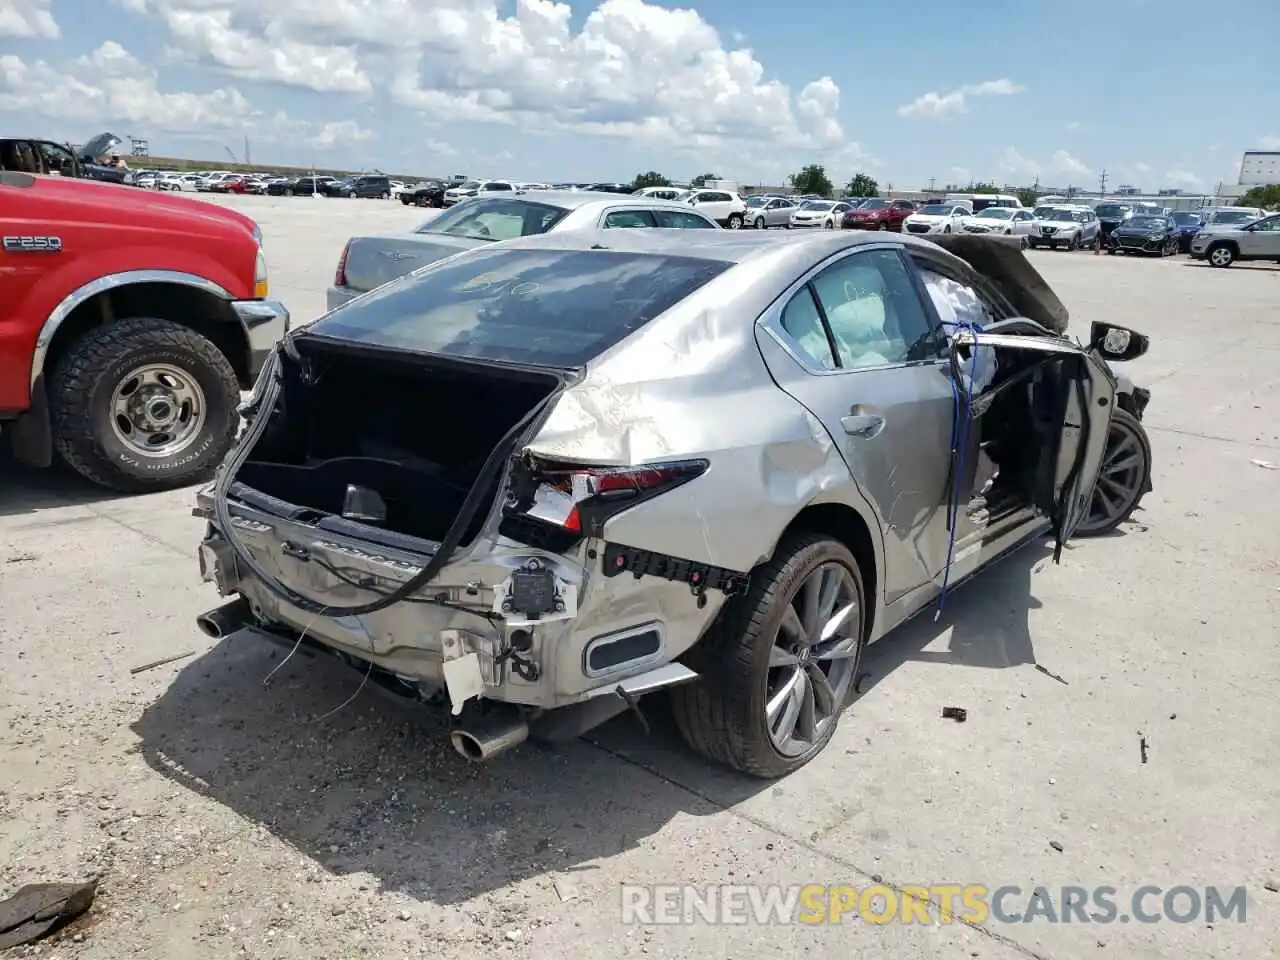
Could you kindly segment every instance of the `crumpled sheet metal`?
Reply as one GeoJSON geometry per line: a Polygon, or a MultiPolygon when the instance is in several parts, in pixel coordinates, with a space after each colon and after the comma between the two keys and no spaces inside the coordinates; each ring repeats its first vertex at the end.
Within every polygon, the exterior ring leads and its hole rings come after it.
{"type": "Polygon", "coordinates": [[[1065,334],[1069,321],[1069,311],[1021,250],[1016,240],[956,233],[931,236],[929,240],[968,263],[974,271],[995,285],[1020,315],[1035,321],[1055,333],[1065,334]]]}

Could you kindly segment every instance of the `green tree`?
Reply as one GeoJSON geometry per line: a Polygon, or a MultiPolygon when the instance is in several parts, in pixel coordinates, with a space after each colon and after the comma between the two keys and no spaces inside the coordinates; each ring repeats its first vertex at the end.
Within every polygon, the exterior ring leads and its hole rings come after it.
{"type": "Polygon", "coordinates": [[[634,178],[633,189],[638,190],[648,187],[661,187],[670,186],[670,180],[662,174],[656,171],[650,171],[639,174],[634,178]]]}
{"type": "Polygon", "coordinates": [[[879,197],[879,183],[869,175],[859,171],[845,187],[846,195],[854,197],[879,197]]]}
{"type": "Polygon", "coordinates": [[[1242,196],[1238,202],[1239,206],[1257,207],[1274,210],[1280,208],[1280,185],[1253,187],[1242,196]]]}
{"type": "Polygon", "coordinates": [[[833,185],[826,174],[824,165],[811,164],[789,177],[790,183],[797,194],[813,194],[824,197],[829,197],[833,189],[833,185]]]}
{"type": "Polygon", "coordinates": [[[999,194],[1000,190],[994,183],[972,183],[965,188],[963,192],[975,194],[999,194]]]}
{"type": "Polygon", "coordinates": [[[1019,188],[1015,194],[1024,207],[1035,207],[1038,201],[1038,194],[1036,190],[1029,188],[1019,188]]]}
{"type": "Polygon", "coordinates": [[[721,178],[717,174],[713,173],[704,173],[692,179],[691,186],[695,188],[699,188],[705,185],[705,183],[711,180],[717,180],[721,178]]]}

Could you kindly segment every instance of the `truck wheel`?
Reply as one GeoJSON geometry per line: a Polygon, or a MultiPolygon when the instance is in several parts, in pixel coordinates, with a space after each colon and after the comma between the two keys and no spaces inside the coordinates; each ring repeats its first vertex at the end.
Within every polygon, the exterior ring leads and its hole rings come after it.
{"type": "Polygon", "coordinates": [[[239,426],[239,384],[229,360],[210,340],[187,328],[160,318],[131,318],[92,330],[72,346],[52,375],[50,397],[55,449],[73,470],[100,485],[128,493],[177,488],[208,477],[233,445],[239,426]]]}
{"type": "Polygon", "coordinates": [[[692,652],[690,666],[700,672],[699,680],[671,689],[674,716],[686,742],[708,758],[757,777],[776,778],[798,769],[822,751],[833,736],[838,719],[853,691],[865,643],[863,582],[857,562],[845,545],[820,534],[804,534],[781,544],[773,559],[753,572],[747,594],[730,599],[715,623],[692,652]]]}

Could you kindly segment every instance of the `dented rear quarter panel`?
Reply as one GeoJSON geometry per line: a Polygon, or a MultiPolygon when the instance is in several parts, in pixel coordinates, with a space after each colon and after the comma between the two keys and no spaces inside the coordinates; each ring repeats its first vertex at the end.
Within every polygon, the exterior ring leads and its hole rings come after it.
{"type": "Polygon", "coordinates": [[[770,556],[782,534],[801,509],[812,503],[841,502],[857,510],[875,533],[877,524],[828,431],[806,408],[779,389],[763,359],[756,337],[756,321],[813,259],[813,251],[782,245],[730,270],[608,352],[589,367],[583,379],[566,390],[527,450],[550,459],[612,465],[631,465],[704,458],[711,465],[704,476],[611,518],[604,527],[604,540],[745,573],[770,556]]]}

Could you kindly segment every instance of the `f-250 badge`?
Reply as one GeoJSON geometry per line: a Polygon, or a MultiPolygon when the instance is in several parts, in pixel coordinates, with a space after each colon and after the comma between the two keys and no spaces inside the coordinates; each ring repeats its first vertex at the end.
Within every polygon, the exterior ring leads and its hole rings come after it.
{"type": "Polygon", "coordinates": [[[58,253],[62,251],[63,246],[61,237],[55,236],[5,236],[2,241],[4,253],[58,253]]]}

